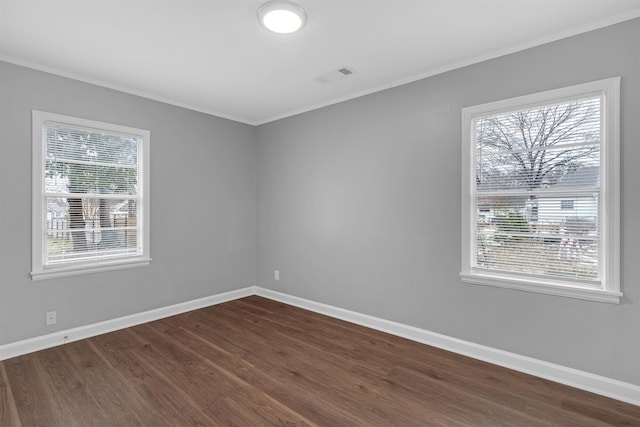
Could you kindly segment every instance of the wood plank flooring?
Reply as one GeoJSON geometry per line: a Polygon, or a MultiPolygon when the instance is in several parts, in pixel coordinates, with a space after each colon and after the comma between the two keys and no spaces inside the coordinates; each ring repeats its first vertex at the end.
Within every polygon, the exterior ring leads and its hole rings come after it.
{"type": "Polygon", "coordinates": [[[263,298],[253,296],[0,362],[0,427],[62,426],[347,426],[640,426],[640,407],[631,405],[458,355],[263,298]]]}

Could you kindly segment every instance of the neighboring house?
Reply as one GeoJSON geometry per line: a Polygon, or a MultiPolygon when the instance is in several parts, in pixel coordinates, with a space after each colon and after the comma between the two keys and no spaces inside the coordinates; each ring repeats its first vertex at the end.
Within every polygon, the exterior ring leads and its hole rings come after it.
{"type": "MultiPolygon", "coordinates": [[[[597,195],[593,194],[574,195],[545,197],[537,199],[537,217],[536,219],[538,223],[556,223],[559,221],[570,221],[580,218],[584,221],[595,221],[598,213],[598,200],[597,195]]],[[[568,192],[577,189],[600,188],[600,172],[598,167],[590,166],[586,166],[579,169],[573,174],[564,176],[557,184],[552,187],[555,190],[567,188],[568,192]]],[[[526,211],[530,212],[534,206],[528,206],[526,211]]]]}
{"type": "Polygon", "coordinates": [[[522,195],[504,196],[487,199],[487,203],[483,205],[479,204],[478,213],[479,218],[484,218],[485,222],[495,222],[496,218],[505,217],[510,214],[515,214],[523,216],[529,224],[541,226],[548,225],[558,226],[570,221],[594,222],[597,217],[599,205],[596,192],[590,193],[587,189],[597,189],[600,185],[600,172],[597,166],[583,166],[571,174],[565,176],[558,182],[547,189],[558,191],[566,190],[567,194],[559,195],[555,194],[547,196],[542,195],[532,198],[522,195]]]}

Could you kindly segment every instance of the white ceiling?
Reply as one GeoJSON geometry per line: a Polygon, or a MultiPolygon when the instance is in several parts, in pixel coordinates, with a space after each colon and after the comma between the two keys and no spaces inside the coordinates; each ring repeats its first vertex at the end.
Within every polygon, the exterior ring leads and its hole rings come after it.
{"type": "Polygon", "coordinates": [[[250,124],[260,124],[421,78],[475,62],[640,16],[640,0],[386,0],[298,0],[309,15],[308,25],[300,32],[292,35],[271,34],[257,24],[256,10],[264,0],[0,0],[0,59],[159,100],[250,124]],[[348,77],[337,78],[337,70],[346,66],[356,71],[348,77]],[[318,82],[321,76],[330,82],[318,82]]]}

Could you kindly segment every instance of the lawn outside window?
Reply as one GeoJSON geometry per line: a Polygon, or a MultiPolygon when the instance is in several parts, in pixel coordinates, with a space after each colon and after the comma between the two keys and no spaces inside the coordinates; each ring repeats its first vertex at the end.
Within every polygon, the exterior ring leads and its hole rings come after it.
{"type": "Polygon", "coordinates": [[[462,255],[461,278],[466,282],[605,302],[620,303],[619,255],[619,98],[620,78],[611,78],[569,87],[466,108],[462,112],[463,127],[462,202],[462,255]]]}
{"type": "Polygon", "coordinates": [[[149,131],[34,110],[32,118],[33,128],[33,146],[32,279],[37,280],[149,265],[149,131]]]}

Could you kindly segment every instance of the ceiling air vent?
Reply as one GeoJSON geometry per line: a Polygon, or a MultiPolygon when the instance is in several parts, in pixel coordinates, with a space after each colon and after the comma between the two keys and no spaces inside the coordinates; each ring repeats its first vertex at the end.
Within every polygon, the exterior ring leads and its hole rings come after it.
{"type": "Polygon", "coordinates": [[[318,77],[313,80],[323,84],[331,83],[342,79],[355,73],[356,72],[353,68],[349,67],[343,67],[336,70],[333,70],[318,77]]]}

